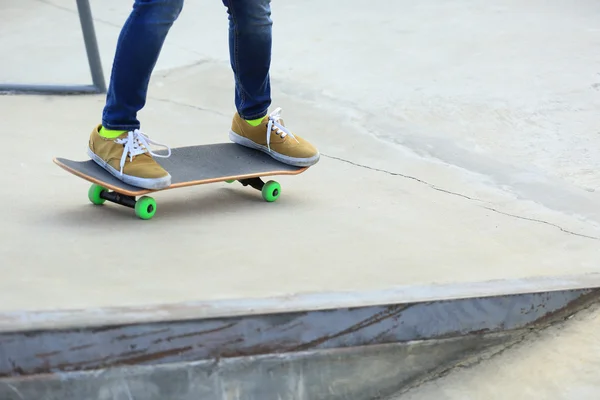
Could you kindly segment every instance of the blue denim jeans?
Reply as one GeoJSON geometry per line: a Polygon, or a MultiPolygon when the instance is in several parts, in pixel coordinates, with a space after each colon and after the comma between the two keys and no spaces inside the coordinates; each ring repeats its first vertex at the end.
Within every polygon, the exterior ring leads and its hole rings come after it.
{"type": "MultiPolygon", "coordinates": [[[[137,118],[137,114],[145,105],[149,81],[168,32],[182,10],[184,0],[135,0],[132,11],[122,29],[118,40],[105,107],[103,111],[102,123],[107,129],[124,130],[139,129],[140,123],[137,118]]],[[[240,115],[246,119],[260,118],[265,115],[271,103],[271,93],[269,72],[271,61],[272,35],[272,26],[270,0],[222,0],[227,10],[229,21],[229,48],[230,60],[235,79],[235,106],[240,115]]]]}

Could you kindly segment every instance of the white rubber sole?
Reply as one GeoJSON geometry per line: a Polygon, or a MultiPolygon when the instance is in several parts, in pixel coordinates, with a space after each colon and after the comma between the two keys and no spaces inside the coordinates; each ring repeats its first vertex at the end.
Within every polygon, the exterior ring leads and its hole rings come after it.
{"type": "Polygon", "coordinates": [[[301,167],[308,167],[317,163],[320,158],[320,153],[318,153],[314,156],[309,158],[296,158],[287,156],[274,151],[273,149],[269,150],[267,146],[260,145],[230,130],[229,135],[229,139],[233,142],[240,145],[261,151],[269,155],[276,160],[289,165],[301,167]]]}
{"type": "Polygon", "coordinates": [[[156,190],[165,188],[171,185],[171,177],[170,175],[160,178],[142,178],[131,176],[124,174],[122,176],[120,172],[111,166],[101,158],[97,156],[88,146],[87,153],[90,158],[116,178],[130,185],[151,190],[156,190]]]}

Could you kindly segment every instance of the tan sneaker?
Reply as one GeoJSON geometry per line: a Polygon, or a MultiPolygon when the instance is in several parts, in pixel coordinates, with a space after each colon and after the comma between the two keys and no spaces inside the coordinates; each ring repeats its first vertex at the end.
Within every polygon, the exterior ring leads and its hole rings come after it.
{"type": "Polygon", "coordinates": [[[281,108],[278,108],[270,114],[264,117],[263,121],[256,127],[251,125],[236,113],[233,118],[232,126],[229,135],[230,140],[235,143],[262,151],[268,154],[277,160],[286,164],[297,166],[311,166],[319,162],[320,154],[316,148],[311,144],[297,135],[292,134],[284,125],[283,121],[280,117],[281,108]]]}
{"type": "Polygon", "coordinates": [[[170,148],[153,141],[138,130],[127,132],[114,139],[108,139],[99,135],[100,124],[92,132],[89,140],[88,155],[98,164],[117,178],[128,184],[147,189],[161,189],[171,185],[171,175],[155,161],[152,156],[161,157],[170,157],[170,148]],[[166,147],[169,151],[166,156],[153,153],[150,149],[150,143],[166,147]]]}

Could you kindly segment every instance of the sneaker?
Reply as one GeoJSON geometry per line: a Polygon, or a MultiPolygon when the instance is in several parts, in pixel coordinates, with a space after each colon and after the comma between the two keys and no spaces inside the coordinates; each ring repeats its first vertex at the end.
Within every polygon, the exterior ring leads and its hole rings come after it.
{"type": "Polygon", "coordinates": [[[100,136],[99,131],[101,124],[92,131],[89,141],[88,154],[95,162],[121,181],[131,185],[147,189],[161,189],[171,185],[171,175],[159,165],[152,157],[169,157],[171,153],[170,148],[152,140],[138,130],[126,132],[114,139],[110,139],[100,136]],[[168,148],[167,156],[154,153],[150,150],[150,143],[168,148]]]}
{"type": "Polygon", "coordinates": [[[289,131],[285,126],[283,121],[280,116],[281,108],[278,108],[270,114],[264,117],[259,126],[252,126],[237,113],[234,115],[231,129],[229,135],[230,140],[235,143],[262,151],[268,154],[275,159],[283,163],[295,166],[306,167],[314,165],[319,161],[320,155],[319,151],[311,144],[305,140],[289,131]]]}

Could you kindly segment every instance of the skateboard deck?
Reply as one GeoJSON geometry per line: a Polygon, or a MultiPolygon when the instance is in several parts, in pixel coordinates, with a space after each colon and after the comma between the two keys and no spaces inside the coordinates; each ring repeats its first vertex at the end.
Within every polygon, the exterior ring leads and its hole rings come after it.
{"type": "MultiPolygon", "coordinates": [[[[151,219],[156,212],[156,203],[154,199],[145,195],[153,192],[217,182],[226,182],[231,183],[237,180],[245,186],[250,186],[261,191],[264,199],[269,202],[277,200],[281,193],[280,184],[274,181],[263,182],[261,177],[280,175],[297,175],[309,168],[292,166],[280,162],[260,151],[244,147],[234,143],[219,143],[213,144],[172,148],[170,157],[154,159],[172,175],[171,185],[165,188],[156,190],[146,189],[126,184],[98,165],[92,160],[76,161],[58,157],[53,159],[54,163],[68,172],[92,183],[87,195],[91,203],[99,205],[108,201],[135,209],[136,215],[143,219],[151,219]]],[[[163,149],[157,154],[168,154],[163,149]]]]}

